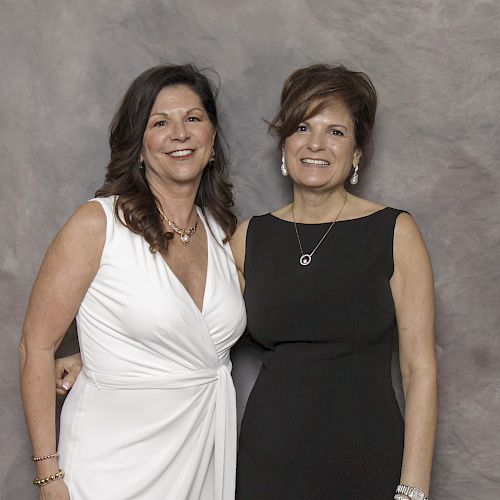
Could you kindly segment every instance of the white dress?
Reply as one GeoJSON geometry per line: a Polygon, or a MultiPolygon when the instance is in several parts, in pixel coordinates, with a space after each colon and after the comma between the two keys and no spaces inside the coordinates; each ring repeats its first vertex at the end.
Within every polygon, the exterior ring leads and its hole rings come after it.
{"type": "Polygon", "coordinates": [[[222,245],[223,233],[212,217],[207,216],[213,235],[199,208],[198,215],[206,229],[208,246],[208,265],[202,313],[159,253],[152,254],[146,241],[140,236],[131,232],[115,219],[113,211],[114,197],[96,199],[105,211],[107,220],[106,239],[99,269],[78,311],[77,318],[79,341],[84,367],[64,404],[61,416],[59,454],[72,500],[230,500],[234,498],[236,458],[236,406],[229,351],[243,332],[246,324],[246,313],[229,244],[222,245]]]}

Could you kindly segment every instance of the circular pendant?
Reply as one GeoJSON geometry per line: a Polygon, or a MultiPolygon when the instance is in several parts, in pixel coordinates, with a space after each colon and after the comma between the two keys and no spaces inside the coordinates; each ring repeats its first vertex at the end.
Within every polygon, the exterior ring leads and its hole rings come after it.
{"type": "Polygon", "coordinates": [[[190,235],[186,234],[182,234],[180,238],[182,243],[184,244],[188,244],[190,239],[190,235]]]}
{"type": "Polygon", "coordinates": [[[302,266],[305,266],[309,265],[312,259],[311,255],[309,254],[304,254],[300,257],[299,261],[302,266]]]}

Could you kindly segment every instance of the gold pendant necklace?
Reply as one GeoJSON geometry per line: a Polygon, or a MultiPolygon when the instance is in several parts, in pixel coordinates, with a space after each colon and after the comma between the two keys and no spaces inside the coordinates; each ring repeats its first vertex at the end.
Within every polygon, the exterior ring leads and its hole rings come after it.
{"type": "Polygon", "coordinates": [[[157,207],[158,210],[163,219],[165,220],[175,233],[179,234],[181,242],[185,245],[189,244],[190,239],[196,231],[198,224],[198,218],[196,221],[195,225],[191,227],[187,228],[182,228],[173,222],[171,219],[167,218],[159,207],[157,207]]]}

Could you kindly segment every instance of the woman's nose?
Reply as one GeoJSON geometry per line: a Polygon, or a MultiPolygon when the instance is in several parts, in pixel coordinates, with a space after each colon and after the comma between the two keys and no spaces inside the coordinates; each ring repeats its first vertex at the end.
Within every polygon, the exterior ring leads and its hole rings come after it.
{"type": "Polygon", "coordinates": [[[316,151],[320,150],[324,148],[324,137],[321,133],[312,131],[309,135],[308,140],[308,148],[312,151],[316,151]]]}
{"type": "Polygon", "coordinates": [[[178,140],[183,141],[189,138],[189,131],[184,121],[179,121],[181,122],[176,122],[171,125],[173,125],[171,131],[171,139],[174,140],[178,140]]]}

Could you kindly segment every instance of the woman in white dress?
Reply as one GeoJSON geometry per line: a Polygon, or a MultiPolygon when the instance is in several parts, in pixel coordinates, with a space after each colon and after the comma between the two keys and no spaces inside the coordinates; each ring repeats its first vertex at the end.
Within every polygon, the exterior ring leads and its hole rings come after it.
{"type": "Polygon", "coordinates": [[[34,285],[21,338],[21,390],[31,440],[41,500],[228,500],[234,498],[236,451],[236,406],[230,371],[229,350],[244,330],[246,317],[233,258],[226,239],[235,231],[236,219],[232,212],[232,193],[226,175],[213,89],[208,79],[191,65],[154,67],[140,75],[131,85],[111,125],[111,157],[105,182],[95,199],[81,206],[62,228],[49,249],[34,285]],[[63,407],[58,449],[56,453],[54,374],[54,353],[76,313],[83,369],[63,407]]]}

